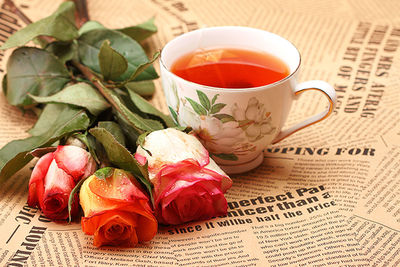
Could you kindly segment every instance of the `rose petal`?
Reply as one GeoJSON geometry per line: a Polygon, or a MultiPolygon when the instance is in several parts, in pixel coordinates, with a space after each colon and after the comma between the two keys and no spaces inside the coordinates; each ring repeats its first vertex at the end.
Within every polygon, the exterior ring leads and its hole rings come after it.
{"type": "Polygon", "coordinates": [[[209,170],[217,173],[222,176],[221,187],[222,192],[224,193],[231,187],[233,183],[232,181],[226,173],[217,165],[213,159],[212,160],[211,158],[209,163],[205,168],[209,170]]]}
{"type": "Polygon", "coordinates": [[[185,182],[184,187],[181,187],[182,190],[169,191],[162,200],[156,207],[156,212],[158,220],[162,223],[171,224],[178,224],[196,220],[210,219],[215,216],[220,216],[226,214],[227,210],[227,202],[222,192],[212,181],[201,181],[194,182],[185,182]]]}
{"type": "Polygon", "coordinates": [[[218,165],[211,159],[209,163],[205,168],[200,167],[195,161],[188,160],[182,161],[178,163],[169,165],[162,169],[157,176],[153,181],[155,188],[156,194],[169,188],[168,190],[172,190],[170,188],[177,180],[196,181],[200,179],[210,180],[214,180],[221,184],[221,190],[225,193],[232,185],[232,181],[218,165]]]}
{"type": "Polygon", "coordinates": [[[153,179],[154,177],[165,165],[172,164],[188,159],[192,159],[198,161],[201,167],[207,165],[209,161],[209,156],[208,152],[197,138],[191,135],[189,135],[175,129],[169,128],[168,129],[152,132],[145,138],[144,148],[152,153],[151,157],[142,147],[138,147],[137,154],[141,155],[147,158],[149,166],[150,178],[153,179]]]}
{"type": "Polygon", "coordinates": [[[68,146],[58,146],[55,152],[55,159],[59,168],[63,169],[63,170],[74,178],[75,182],[77,182],[81,179],[85,172],[88,161],[88,152],[80,147],[66,145],[68,146]]]}
{"type": "Polygon", "coordinates": [[[86,178],[93,174],[97,169],[97,165],[95,160],[90,156],[89,157],[89,152],[88,154],[88,160],[87,164],[85,168],[85,172],[84,173],[79,180],[82,179],[86,178]]]}
{"type": "Polygon", "coordinates": [[[146,216],[142,216],[142,214],[136,214],[131,210],[127,211],[115,210],[108,210],[93,215],[89,217],[84,217],[81,222],[83,231],[87,234],[94,235],[94,245],[97,246],[107,245],[120,246],[126,246],[130,247],[135,245],[139,242],[148,241],[153,238],[157,231],[157,222],[151,213],[145,212],[146,216]],[[110,238],[110,233],[106,236],[105,231],[113,225],[119,225],[125,229],[120,236],[114,236],[114,238],[110,238]]]}
{"type": "Polygon", "coordinates": [[[68,213],[66,211],[67,206],[70,193],[75,185],[73,178],[69,175],[63,170],[58,167],[56,161],[53,159],[51,162],[44,180],[44,188],[43,201],[40,205],[43,212],[47,217],[57,219],[64,219],[68,217],[68,213]]]}
{"type": "Polygon", "coordinates": [[[194,220],[205,219],[225,214],[227,210],[227,203],[223,194],[233,183],[218,166],[211,159],[208,166],[215,170],[202,167],[195,160],[185,160],[175,164],[171,164],[164,167],[157,175],[153,181],[154,187],[156,214],[157,218],[161,223],[170,224],[177,224],[194,220]]]}
{"type": "MultiPolygon", "coordinates": [[[[171,189],[171,188],[178,180],[182,180],[186,179],[188,181],[194,181],[202,178],[203,174],[198,173],[202,168],[197,162],[191,159],[187,159],[174,164],[170,164],[165,166],[161,169],[153,180],[155,195],[157,196],[156,198],[162,197],[162,192],[165,192],[171,189]]],[[[220,178],[218,173],[215,177],[208,177],[211,179],[216,179],[220,178]]]]}
{"type": "Polygon", "coordinates": [[[127,246],[131,247],[137,245],[138,241],[135,229],[136,221],[135,222],[136,215],[126,214],[123,216],[117,212],[111,212],[106,216],[102,216],[103,221],[100,221],[98,226],[94,234],[94,244],[97,248],[103,245],[123,246],[127,246]],[[110,226],[112,227],[114,225],[119,225],[124,228],[122,233],[118,237],[116,234],[108,233],[110,226]]]}
{"type": "Polygon", "coordinates": [[[141,165],[145,165],[147,161],[146,157],[140,154],[136,153],[135,154],[134,156],[135,158],[141,165]]]}
{"type": "Polygon", "coordinates": [[[104,200],[123,201],[127,202],[136,201],[139,199],[148,200],[148,197],[144,194],[135,178],[126,172],[115,168],[113,175],[104,179],[100,179],[96,177],[89,182],[89,187],[92,192],[104,200]]]}
{"type": "Polygon", "coordinates": [[[29,183],[28,205],[33,207],[38,206],[39,206],[39,203],[43,203],[44,180],[45,177],[47,173],[47,171],[53,159],[53,153],[48,153],[41,157],[36,164],[32,172],[29,183]]]}

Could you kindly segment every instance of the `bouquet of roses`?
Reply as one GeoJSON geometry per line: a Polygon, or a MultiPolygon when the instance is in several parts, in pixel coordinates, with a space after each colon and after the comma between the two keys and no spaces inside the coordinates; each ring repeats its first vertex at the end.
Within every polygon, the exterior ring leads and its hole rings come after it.
{"type": "Polygon", "coordinates": [[[177,224],[224,215],[227,211],[227,203],[224,194],[232,183],[228,176],[216,165],[200,142],[188,130],[177,128],[172,119],[155,108],[144,98],[152,95],[155,86],[151,80],[159,77],[151,64],[158,58],[158,52],[149,60],[140,43],[157,31],[153,19],[135,26],[119,29],[109,29],[97,22],[89,20],[82,1],[63,2],[55,13],[32,24],[22,15],[23,19],[31,24],[12,35],[0,49],[14,49],[7,63],[7,72],[2,81],[4,95],[10,104],[36,113],[39,119],[30,131],[31,137],[10,142],[0,149],[0,183],[6,180],[36,157],[39,158],[30,176],[28,205],[39,207],[45,216],[55,221],[61,221],[78,217],[81,206],[84,214],[81,223],[84,232],[94,236],[94,246],[111,245],[133,246],[138,243],[152,239],[156,233],[158,224],[177,224]]]}

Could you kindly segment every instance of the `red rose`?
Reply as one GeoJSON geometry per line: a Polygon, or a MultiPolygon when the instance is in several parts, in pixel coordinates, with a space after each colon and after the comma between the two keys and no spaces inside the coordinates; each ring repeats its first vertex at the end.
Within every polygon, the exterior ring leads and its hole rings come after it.
{"type": "MultiPolygon", "coordinates": [[[[58,146],[55,152],[48,153],[39,159],[32,172],[29,184],[29,188],[28,205],[33,207],[38,206],[46,217],[57,220],[68,219],[68,204],[69,196],[76,183],[92,174],[96,169],[96,164],[89,152],[79,147],[69,146],[58,146]]],[[[78,199],[76,198],[73,205],[71,215],[75,215],[78,211],[78,199]]]]}

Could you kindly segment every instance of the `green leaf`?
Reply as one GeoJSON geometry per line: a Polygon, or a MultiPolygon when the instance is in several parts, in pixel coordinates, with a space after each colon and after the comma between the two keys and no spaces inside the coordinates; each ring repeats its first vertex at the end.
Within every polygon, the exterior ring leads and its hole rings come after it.
{"type": "Polygon", "coordinates": [[[210,110],[210,102],[206,94],[199,90],[196,90],[198,97],[202,106],[208,111],[210,110]]]}
{"type": "Polygon", "coordinates": [[[61,62],[64,64],[68,61],[75,59],[78,57],[77,48],[78,50],[77,43],[75,42],[52,42],[44,49],[47,51],[55,55],[59,60],[61,62]]]}
{"type": "Polygon", "coordinates": [[[134,129],[138,129],[143,131],[141,133],[145,131],[152,131],[164,129],[163,125],[158,121],[150,119],[147,119],[143,118],[137,114],[132,112],[121,100],[114,90],[112,91],[104,87],[103,91],[110,96],[118,107],[120,111],[127,121],[134,129]]]}
{"type": "Polygon", "coordinates": [[[235,121],[235,118],[233,116],[226,114],[216,114],[212,116],[218,119],[224,123],[231,121],[235,121]]]}
{"type": "Polygon", "coordinates": [[[149,97],[153,95],[155,91],[155,87],[154,82],[150,80],[145,80],[147,81],[141,81],[129,82],[124,85],[125,88],[129,90],[131,90],[140,95],[145,97],[149,97]]]}
{"type": "Polygon", "coordinates": [[[49,147],[38,148],[33,150],[29,152],[29,154],[35,157],[37,157],[39,158],[43,156],[48,153],[56,151],[57,147],[53,146],[49,147]]]}
{"type": "Polygon", "coordinates": [[[186,97],[186,98],[191,105],[194,111],[199,115],[207,115],[207,110],[202,106],[190,98],[186,97]]]}
{"type": "Polygon", "coordinates": [[[193,128],[188,126],[174,126],[176,127],[172,127],[175,129],[183,132],[187,134],[191,133],[193,130],[193,128]]]}
{"type": "Polygon", "coordinates": [[[136,143],[138,146],[142,146],[142,148],[145,141],[145,139],[150,133],[151,132],[146,132],[142,134],[138,137],[138,138],[136,142],[136,143]]]}
{"type": "Polygon", "coordinates": [[[111,163],[116,166],[129,172],[133,173],[136,178],[143,184],[144,184],[150,196],[152,202],[154,202],[152,194],[152,186],[148,176],[147,166],[143,166],[139,164],[132,154],[122,145],[118,142],[112,134],[104,128],[95,127],[89,130],[90,134],[92,134],[103,146],[111,163]]]}
{"type": "Polygon", "coordinates": [[[213,114],[217,113],[227,105],[222,103],[218,103],[216,104],[215,104],[211,107],[210,114],[213,114]]]}
{"type": "Polygon", "coordinates": [[[105,129],[112,134],[117,141],[122,145],[125,146],[125,138],[122,130],[120,126],[116,123],[112,121],[101,121],[98,123],[98,127],[100,128],[104,128],[105,129]]]}
{"type": "Polygon", "coordinates": [[[236,155],[232,154],[226,154],[223,153],[219,154],[213,154],[213,156],[215,156],[224,160],[235,161],[239,160],[238,159],[238,157],[236,155]]]}
{"type": "Polygon", "coordinates": [[[101,73],[105,80],[115,80],[120,76],[127,70],[128,66],[127,60],[119,53],[113,49],[110,45],[110,41],[106,40],[102,44],[98,56],[101,73]]]}
{"type": "Polygon", "coordinates": [[[158,117],[162,121],[164,122],[167,127],[173,127],[176,125],[175,124],[170,116],[164,114],[157,109],[151,104],[141,97],[141,96],[130,90],[128,90],[128,92],[132,101],[137,108],[142,112],[148,114],[158,117]]]}
{"type": "Polygon", "coordinates": [[[152,153],[143,146],[145,142],[146,137],[150,134],[150,132],[146,132],[142,134],[141,134],[138,138],[136,142],[137,146],[139,146],[144,150],[151,156],[152,156],[152,153]]]}
{"type": "Polygon", "coordinates": [[[136,143],[138,138],[144,131],[141,130],[133,127],[120,113],[116,112],[115,113],[116,121],[120,126],[122,130],[123,131],[127,142],[126,147],[131,151],[135,151],[137,147],[136,143]]]}
{"type": "Polygon", "coordinates": [[[12,141],[0,149],[0,183],[4,181],[10,177],[29,162],[34,157],[27,153],[39,147],[46,147],[65,136],[73,132],[86,129],[89,125],[90,121],[85,111],[80,109],[77,109],[67,106],[66,107],[52,124],[48,131],[42,135],[29,137],[25,139],[12,141]]]}
{"type": "Polygon", "coordinates": [[[78,34],[81,35],[92,30],[99,29],[105,29],[105,27],[100,23],[96,21],[88,21],[80,27],[78,31],[78,34]]]}
{"type": "Polygon", "coordinates": [[[96,116],[97,115],[111,106],[108,103],[102,96],[99,92],[87,83],[78,83],[73,85],[72,85],[65,88],[59,92],[53,95],[45,97],[41,97],[31,96],[36,102],[41,103],[61,103],[74,105],[79,106],[85,108],[92,114],[96,116]]]}
{"type": "Polygon", "coordinates": [[[214,95],[214,97],[212,99],[211,105],[212,104],[213,105],[216,101],[219,95],[220,94],[218,94],[214,95]]]}
{"type": "Polygon", "coordinates": [[[75,200],[75,197],[74,197],[79,191],[81,187],[84,182],[88,177],[85,178],[80,180],[71,191],[69,196],[68,203],[68,213],[69,217],[68,218],[70,223],[72,220],[72,216],[71,214],[72,206],[75,200]]]}
{"type": "Polygon", "coordinates": [[[71,136],[75,138],[76,138],[86,145],[87,149],[88,147],[89,152],[98,165],[99,165],[103,162],[100,161],[98,156],[96,152],[96,143],[95,138],[92,136],[86,131],[87,132],[81,133],[76,133],[71,136]]]}
{"type": "Polygon", "coordinates": [[[28,132],[29,133],[34,136],[42,135],[48,131],[52,125],[48,122],[52,122],[56,120],[61,112],[66,108],[66,105],[60,104],[47,104],[42,111],[38,119],[35,124],[28,132]]]}
{"type": "Polygon", "coordinates": [[[78,31],[75,25],[75,16],[74,18],[75,6],[72,1],[68,1],[61,4],[54,14],[50,15],[50,16],[28,25],[9,37],[7,41],[1,46],[1,49],[7,49],[18,46],[22,46],[33,39],[41,35],[49,36],[53,37],[58,40],[63,41],[69,41],[74,39],[78,37],[78,31]]]}
{"type": "Polygon", "coordinates": [[[160,53],[161,52],[156,52],[151,60],[139,65],[135,71],[132,74],[126,81],[127,82],[133,81],[143,72],[149,67],[150,67],[153,62],[159,57],[160,53]]]}
{"type": "Polygon", "coordinates": [[[170,112],[177,126],[178,124],[179,126],[178,117],[178,116],[174,109],[171,108],[173,107],[168,106],[170,112]]]}
{"type": "Polygon", "coordinates": [[[11,105],[25,106],[33,104],[33,101],[27,94],[38,96],[47,96],[55,93],[62,89],[66,83],[70,81],[70,77],[67,69],[56,57],[47,51],[35,48],[23,47],[15,50],[7,61],[7,100],[11,105]]]}
{"type": "Polygon", "coordinates": [[[142,23],[135,26],[119,29],[117,30],[125,34],[138,42],[140,42],[149,37],[157,32],[157,28],[155,24],[154,23],[154,17],[153,17],[147,21],[142,23]]]}
{"type": "Polygon", "coordinates": [[[110,167],[106,167],[102,168],[96,171],[94,174],[98,179],[104,180],[113,175],[114,171],[114,168],[110,167]]]}
{"type": "MultiPolygon", "coordinates": [[[[94,29],[83,34],[78,38],[79,50],[79,56],[82,63],[90,68],[95,72],[100,73],[100,67],[98,57],[101,45],[105,40],[109,40],[112,48],[123,56],[124,56],[128,63],[128,69],[116,80],[123,81],[129,78],[141,64],[148,62],[148,59],[142,47],[134,40],[120,32],[107,29],[94,29]]],[[[148,80],[158,78],[158,76],[153,67],[154,66],[148,66],[135,80],[148,80]]]]}

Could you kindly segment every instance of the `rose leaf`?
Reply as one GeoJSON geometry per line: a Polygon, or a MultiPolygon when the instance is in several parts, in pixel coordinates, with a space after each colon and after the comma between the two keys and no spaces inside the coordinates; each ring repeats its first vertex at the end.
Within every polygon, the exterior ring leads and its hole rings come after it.
{"type": "Polygon", "coordinates": [[[106,40],[102,43],[98,56],[101,73],[106,81],[110,80],[114,80],[116,79],[127,70],[128,66],[127,60],[119,53],[113,49],[110,45],[110,41],[106,40]]]}
{"type": "Polygon", "coordinates": [[[130,27],[119,29],[117,30],[125,34],[138,42],[140,42],[144,40],[157,32],[157,28],[155,24],[154,23],[154,17],[153,17],[148,20],[140,24],[130,27]]]}
{"type": "Polygon", "coordinates": [[[152,115],[157,117],[168,127],[174,127],[175,123],[174,122],[170,116],[166,115],[160,111],[147,101],[133,91],[128,89],[128,91],[130,98],[134,104],[141,112],[152,115]]]}
{"type": "Polygon", "coordinates": [[[118,108],[118,110],[124,118],[126,122],[130,124],[134,129],[139,129],[138,133],[140,130],[145,131],[152,131],[164,129],[163,125],[159,122],[160,121],[150,119],[146,119],[140,116],[136,113],[131,111],[122,101],[115,91],[116,90],[111,90],[105,87],[103,87],[103,91],[110,97],[112,98],[115,104],[118,108]]]}
{"type": "Polygon", "coordinates": [[[72,60],[73,59],[78,59],[77,44],[76,42],[51,42],[45,49],[45,50],[55,55],[59,60],[61,62],[64,64],[68,61],[72,60]]]}
{"type": "Polygon", "coordinates": [[[123,169],[130,172],[145,186],[148,193],[153,203],[152,189],[152,185],[149,179],[148,175],[147,166],[140,165],[139,163],[129,151],[126,147],[119,143],[113,135],[105,128],[96,127],[89,130],[89,133],[95,137],[103,146],[111,163],[119,168],[123,169]]]}
{"type": "Polygon", "coordinates": [[[29,162],[34,157],[28,153],[37,148],[50,146],[52,144],[56,141],[69,134],[81,130],[86,130],[90,122],[89,118],[84,110],[78,109],[65,105],[65,107],[51,126],[47,132],[39,136],[33,136],[20,140],[15,140],[5,145],[0,151],[0,183],[10,177],[29,162]]]}
{"type": "MultiPolygon", "coordinates": [[[[84,33],[78,38],[78,49],[80,60],[82,63],[97,73],[101,72],[98,56],[101,46],[105,40],[110,40],[110,46],[127,60],[128,66],[127,70],[115,80],[124,81],[130,78],[136,71],[140,65],[145,64],[149,61],[142,47],[134,40],[122,33],[117,31],[106,29],[95,29],[84,33]]],[[[153,66],[148,66],[134,80],[149,80],[159,78],[153,66]]]]}
{"type": "Polygon", "coordinates": [[[9,103],[13,105],[21,106],[25,106],[33,104],[33,100],[28,95],[28,93],[35,96],[47,96],[55,93],[62,89],[66,83],[70,81],[70,76],[65,66],[53,55],[45,50],[29,47],[23,47],[15,50],[7,61],[7,92],[6,96],[9,103]]]}
{"type": "Polygon", "coordinates": [[[64,88],[64,89],[53,95],[41,97],[37,96],[31,96],[36,102],[41,103],[58,103],[69,104],[79,106],[85,108],[92,114],[96,116],[106,109],[110,107],[108,103],[98,91],[88,84],[82,82],[64,88]]]}
{"type": "Polygon", "coordinates": [[[74,39],[78,37],[78,30],[75,24],[74,11],[75,13],[75,6],[72,1],[68,1],[61,4],[57,10],[50,16],[28,25],[9,37],[7,41],[1,46],[1,49],[8,49],[14,47],[21,46],[27,43],[33,39],[41,35],[54,37],[56,39],[62,41],[69,41],[74,39]]]}
{"type": "Polygon", "coordinates": [[[110,132],[114,137],[121,145],[125,146],[125,138],[122,130],[120,126],[116,122],[110,121],[101,121],[98,123],[98,127],[103,128],[110,132]]]}
{"type": "Polygon", "coordinates": [[[100,23],[96,21],[88,21],[80,27],[78,31],[79,35],[81,35],[92,30],[99,29],[105,29],[105,27],[100,23]]]}
{"type": "Polygon", "coordinates": [[[149,97],[153,95],[155,91],[155,87],[154,82],[150,80],[145,80],[147,81],[141,81],[129,82],[124,85],[124,87],[128,90],[129,90],[133,91],[141,96],[145,97],[149,97]]]}

